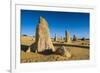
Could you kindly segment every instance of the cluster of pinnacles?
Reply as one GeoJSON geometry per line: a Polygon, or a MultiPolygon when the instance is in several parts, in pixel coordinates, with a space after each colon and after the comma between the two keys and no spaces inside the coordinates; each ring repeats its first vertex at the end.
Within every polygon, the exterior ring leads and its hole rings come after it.
{"type": "MultiPolygon", "coordinates": [[[[40,17],[39,20],[39,22],[36,28],[36,31],[35,42],[34,46],[36,46],[33,48],[37,49],[34,51],[39,53],[40,52],[44,52],[46,50],[51,50],[52,52],[56,52],[61,54],[61,56],[63,51],[63,55],[65,51],[66,56],[69,56],[70,58],[71,55],[65,48],[63,45],[61,49],[55,49],[55,48],[52,42],[50,35],[48,24],[46,20],[42,17],[40,17]],[[67,52],[66,53],[66,51],[67,51],[67,52]]],[[[63,42],[70,43],[71,43],[71,39],[70,34],[68,31],[65,31],[65,36],[64,40],[66,40],[63,42]]],[[[76,35],[73,36],[73,41],[77,41],[78,39],[76,35]]],[[[58,37],[57,39],[57,34],[55,34],[54,41],[57,41],[58,37]]],[[[63,39],[63,38],[62,37],[62,39],[63,39]]]]}

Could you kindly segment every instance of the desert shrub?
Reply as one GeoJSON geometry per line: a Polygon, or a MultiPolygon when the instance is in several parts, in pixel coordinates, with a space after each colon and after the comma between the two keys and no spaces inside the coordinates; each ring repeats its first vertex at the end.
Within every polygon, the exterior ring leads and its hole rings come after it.
{"type": "Polygon", "coordinates": [[[23,36],[27,36],[29,35],[23,34],[23,36]]]}
{"type": "Polygon", "coordinates": [[[86,39],[84,37],[80,40],[84,41],[86,39]]]}
{"type": "Polygon", "coordinates": [[[23,45],[21,45],[21,50],[25,52],[28,50],[29,46],[23,45]]]}
{"type": "Polygon", "coordinates": [[[53,52],[52,49],[47,49],[41,52],[41,53],[45,55],[49,55],[54,53],[53,52]]]}

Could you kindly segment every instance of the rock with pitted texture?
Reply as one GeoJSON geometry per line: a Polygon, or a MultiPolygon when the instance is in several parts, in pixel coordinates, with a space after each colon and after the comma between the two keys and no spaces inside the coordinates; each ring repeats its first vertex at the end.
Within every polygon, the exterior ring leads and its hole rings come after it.
{"type": "Polygon", "coordinates": [[[67,51],[69,50],[67,49],[63,46],[62,47],[57,49],[55,53],[62,56],[69,58],[71,57],[71,52],[67,51]]]}
{"type": "Polygon", "coordinates": [[[50,35],[48,24],[46,20],[44,19],[46,18],[40,17],[39,20],[39,22],[36,28],[36,41],[35,39],[36,52],[40,52],[49,51],[49,50],[53,52],[55,51],[55,49],[51,40],[50,35]]]}

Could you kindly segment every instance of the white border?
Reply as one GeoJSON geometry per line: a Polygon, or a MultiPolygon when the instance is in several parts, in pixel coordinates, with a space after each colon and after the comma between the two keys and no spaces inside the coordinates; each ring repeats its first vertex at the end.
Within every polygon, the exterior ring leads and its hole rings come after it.
{"type": "Polygon", "coordinates": [[[94,42],[95,37],[94,36],[95,30],[94,32],[95,17],[94,8],[92,7],[88,7],[84,6],[80,7],[74,6],[75,7],[69,6],[54,6],[38,5],[33,5],[21,4],[23,5],[19,4],[16,4],[14,8],[12,8],[16,10],[14,12],[13,10],[12,17],[12,28],[11,26],[12,30],[12,47],[11,51],[12,55],[10,56],[12,56],[11,63],[12,63],[11,65],[11,69],[12,73],[14,72],[25,71],[34,71],[45,70],[60,69],[72,68],[72,67],[76,68],[75,67],[79,68],[77,67],[84,67],[91,66],[95,65],[95,52],[94,48],[95,50],[95,45],[93,44],[94,42]],[[56,11],[71,12],[82,12],[86,13],[84,12],[88,13],[86,12],[90,13],[90,40],[91,38],[90,42],[91,46],[90,47],[90,60],[73,61],[68,61],[52,62],[32,63],[20,64],[20,9],[35,10],[43,10],[56,11]]]}

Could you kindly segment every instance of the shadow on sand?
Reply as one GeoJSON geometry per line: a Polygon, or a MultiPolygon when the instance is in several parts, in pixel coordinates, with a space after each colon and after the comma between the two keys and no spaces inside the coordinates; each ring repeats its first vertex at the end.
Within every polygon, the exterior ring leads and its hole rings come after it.
{"type": "Polygon", "coordinates": [[[86,49],[89,49],[89,46],[77,45],[70,44],[66,44],[62,43],[63,44],[59,43],[61,44],[57,43],[59,44],[55,43],[52,45],[57,46],[65,46],[74,47],[78,47],[86,49]]]}

